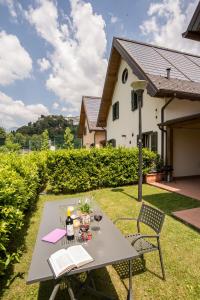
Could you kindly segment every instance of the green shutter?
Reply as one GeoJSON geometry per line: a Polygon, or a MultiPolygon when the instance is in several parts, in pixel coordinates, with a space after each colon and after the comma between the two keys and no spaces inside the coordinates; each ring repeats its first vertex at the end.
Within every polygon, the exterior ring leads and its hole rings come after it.
{"type": "Polygon", "coordinates": [[[116,119],[119,119],[119,102],[116,102],[116,119]]]}
{"type": "Polygon", "coordinates": [[[137,94],[133,89],[131,92],[131,110],[133,111],[137,109],[138,107],[138,103],[137,94]]]}
{"type": "Polygon", "coordinates": [[[151,151],[157,152],[158,150],[158,133],[157,132],[153,132],[151,135],[151,151]]]}

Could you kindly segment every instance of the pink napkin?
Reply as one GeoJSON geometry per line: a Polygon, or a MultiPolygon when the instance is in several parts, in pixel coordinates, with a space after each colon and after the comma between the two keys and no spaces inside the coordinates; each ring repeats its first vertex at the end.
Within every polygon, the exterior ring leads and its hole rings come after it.
{"type": "Polygon", "coordinates": [[[42,241],[50,242],[51,243],[55,243],[59,240],[66,235],[66,230],[64,229],[60,229],[58,228],[52,231],[42,238],[42,241]]]}

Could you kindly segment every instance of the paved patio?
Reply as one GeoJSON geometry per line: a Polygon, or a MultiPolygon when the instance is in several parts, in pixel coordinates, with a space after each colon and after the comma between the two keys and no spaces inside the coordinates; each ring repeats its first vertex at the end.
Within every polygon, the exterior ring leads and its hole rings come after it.
{"type": "MultiPolygon", "coordinates": [[[[177,179],[172,182],[168,183],[169,182],[164,182],[160,183],[160,182],[151,183],[151,185],[167,190],[173,192],[199,200],[200,200],[200,177],[195,177],[193,178],[177,179]]],[[[200,230],[200,207],[196,208],[178,211],[172,213],[175,217],[199,230],[200,230]]]]}
{"type": "Polygon", "coordinates": [[[185,210],[174,212],[171,214],[173,215],[185,223],[189,223],[187,224],[191,225],[197,229],[200,230],[200,207],[198,208],[196,208],[185,210]]]}
{"type": "Polygon", "coordinates": [[[169,191],[178,193],[195,199],[200,200],[200,177],[192,177],[190,178],[176,179],[172,182],[168,183],[169,182],[159,182],[151,183],[151,185],[164,189],[169,191]]]}

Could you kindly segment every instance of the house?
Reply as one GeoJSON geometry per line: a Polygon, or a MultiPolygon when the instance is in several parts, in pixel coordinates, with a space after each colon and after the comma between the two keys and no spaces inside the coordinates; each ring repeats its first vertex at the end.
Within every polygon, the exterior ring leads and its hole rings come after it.
{"type": "Polygon", "coordinates": [[[101,104],[98,117],[97,126],[106,127],[107,131],[107,141],[117,146],[133,147],[137,145],[138,131],[138,109],[137,94],[132,90],[131,83],[139,79],[146,80],[148,84],[143,96],[142,115],[143,147],[146,147],[160,154],[166,164],[174,166],[174,177],[200,175],[200,67],[200,57],[193,55],[145,43],[119,38],[114,38],[113,42],[104,86],[101,104]]]}
{"type": "Polygon", "coordinates": [[[104,127],[96,127],[99,110],[99,109],[101,101],[101,98],[97,97],[84,96],[83,95],[82,100],[79,125],[78,133],[78,137],[82,139],[82,147],[90,148],[91,147],[101,147],[105,145],[106,133],[106,131],[104,127]]]}
{"type": "Polygon", "coordinates": [[[68,124],[75,125],[73,126],[79,125],[79,116],[68,116],[64,118],[70,123],[68,124]]]}
{"type": "Polygon", "coordinates": [[[191,20],[185,33],[183,33],[183,37],[194,40],[199,41],[200,41],[200,0],[199,2],[191,20]]]}

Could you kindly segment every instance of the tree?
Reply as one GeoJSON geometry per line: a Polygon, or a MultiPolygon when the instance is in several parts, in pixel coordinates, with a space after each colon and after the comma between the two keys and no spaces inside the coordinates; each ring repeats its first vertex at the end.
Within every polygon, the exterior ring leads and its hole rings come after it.
{"type": "Polygon", "coordinates": [[[48,150],[49,148],[49,137],[48,130],[45,130],[42,134],[41,136],[42,138],[41,150],[48,150]]]}
{"type": "Polygon", "coordinates": [[[64,144],[64,148],[71,149],[73,148],[74,144],[73,145],[74,135],[72,133],[70,128],[68,126],[65,130],[64,137],[64,142],[65,140],[64,144]]]}
{"type": "Polygon", "coordinates": [[[32,136],[29,141],[29,146],[30,150],[37,151],[37,150],[41,150],[41,143],[42,145],[41,135],[37,135],[36,134],[32,135],[32,136]]]}
{"type": "Polygon", "coordinates": [[[17,143],[21,145],[23,147],[25,147],[27,144],[27,136],[22,134],[19,132],[18,131],[15,135],[14,139],[15,143],[17,143]]]}
{"type": "Polygon", "coordinates": [[[0,127],[0,146],[5,144],[6,134],[6,132],[4,128],[2,127],[0,127]]]}
{"type": "Polygon", "coordinates": [[[18,152],[21,148],[20,144],[16,143],[15,143],[14,139],[14,135],[11,133],[10,133],[6,135],[5,143],[6,144],[0,147],[0,152],[18,152]]]}

